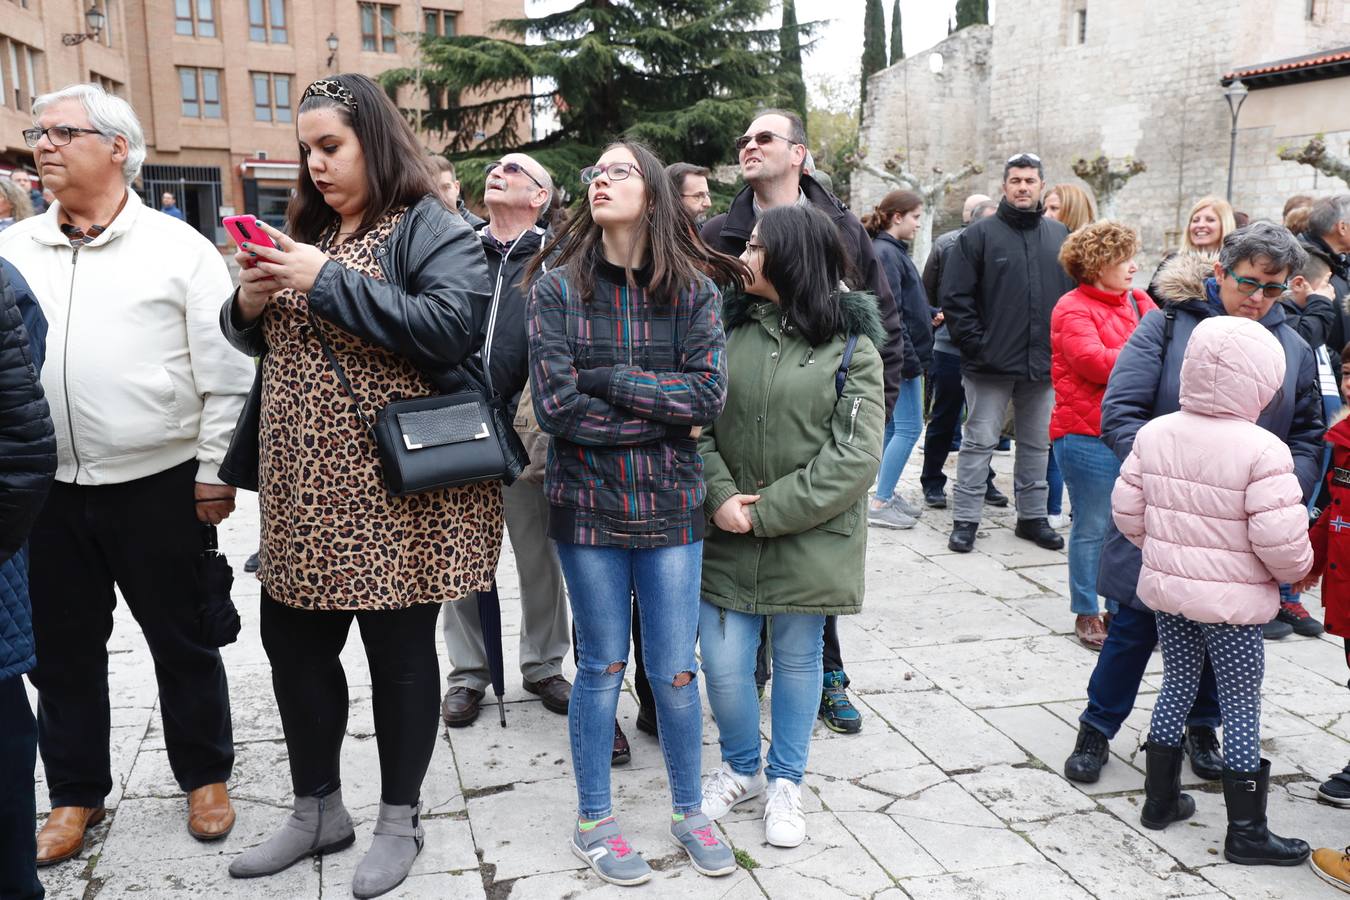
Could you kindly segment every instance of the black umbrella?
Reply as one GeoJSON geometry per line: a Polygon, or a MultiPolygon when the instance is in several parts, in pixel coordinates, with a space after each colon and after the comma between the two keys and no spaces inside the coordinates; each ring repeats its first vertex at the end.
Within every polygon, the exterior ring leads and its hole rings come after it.
{"type": "Polygon", "coordinates": [[[232,570],[225,556],[219,552],[217,530],[214,525],[202,524],[203,550],[197,561],[198,587],[200,592],[198,611],[202,637],[209,646],[222,647],[235,641],[241,629],[240,618],[231,597],[233,578],[232,570]]]}
{"type": "Polygon", "coordinates": [[[477,604],[481,633],[487,658],[493,691],[497,699],[501,727],[506,727],[503,696],[504,690],[504,662],[502,646],[500,598],[495,578],[487,589],[477,592],[477,604]]]}

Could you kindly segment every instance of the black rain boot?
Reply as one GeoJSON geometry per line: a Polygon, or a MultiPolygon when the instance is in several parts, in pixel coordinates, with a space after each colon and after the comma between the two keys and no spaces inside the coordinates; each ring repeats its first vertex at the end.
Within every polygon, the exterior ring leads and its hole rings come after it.
{"type": "Polygon", "coordinates": [[[1189,757],[1192,771],[1197,777],[1215,782],[1221,778],[1224,764],[1216,731],[1213,727],[1196,725],[1186,727],[1184,746],[1189,757]]]}
{"type": "Polygon", "coordinates": [[[1174,822],[1187,819],[1194,814],[1195,806],[1193,799],[1188,795],[1180,792],[1180,776],[1185,754],[1181,747],[1169,747],[1150,740],[1146,745],[1146,777],[1145,784],[1146,798],[1140,816],[1141,823],[1147,828],[1159,830],[1174,822]]]}
{"type": "Polygon", "coordinates": [[[1293,866],[1302,864],[1310,855],[1310,845],[1299,839],[1284,838],[1269,832],[1266,815],[1270,762],[1262,758],[1259,771],[1250,773],[1237,772],[1225,767],[1222,774],[1223,790],[1227,811],[1228,825],[1223,854],[1228,861],[1243,865],[1262,865],[1293,866]]]}

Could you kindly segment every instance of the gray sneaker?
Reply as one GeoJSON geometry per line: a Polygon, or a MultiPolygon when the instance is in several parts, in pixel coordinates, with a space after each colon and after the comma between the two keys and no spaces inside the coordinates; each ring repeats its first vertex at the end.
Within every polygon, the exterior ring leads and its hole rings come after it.
{"type": "Polygon", "coordinates": [[[672,823],[670,831],[673,841],[686,852],[694,869],[700,873],[709,876],[721,876],[730,874],[736,870],[737,864],[732,850],[718,837],[710,820],[701,812],[688,815],[681,821],[672,823]]]}
{"type": "Polygon", "coordinates": [[[880,508],[874,508],[869,500],[868,507],[868,523],[875,527],[904,530],[914,528],[917,524],[917,519],[907,514],[897,507],[894,496],[886,505],[880,508]]]}
{"type": "Polygon", "coordinates": [[[652,872],[648,865],[623,837],[612,815],[584,833],[577,825],[570,843],[573,854],[588,864],[593,871],[606,882],[622,886],[630,886],[644,883],[651,878],[652,872]]]}
{"type": "Polygon", "coordinates": [[[891,504],[901,512],[910,517],[917,519],[921,517],[923,513],[922,508],[908,500],[899,493],[894,493],[891,499],[891,504]]]}

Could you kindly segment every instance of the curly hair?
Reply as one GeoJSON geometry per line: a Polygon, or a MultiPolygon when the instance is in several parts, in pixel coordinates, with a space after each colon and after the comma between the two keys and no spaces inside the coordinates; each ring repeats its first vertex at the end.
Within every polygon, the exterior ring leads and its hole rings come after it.
{"type": "Polygon", "coordinates": [[[1103,269],[1133,257],[1139,251],[1140,241],[1138,233],[1135,229],[1115,221],[1104,220],[1086,226],[1072,233],[1063,243],[1058,258],[1065,271],[1077,282],[1090,284],[1096,281],[1103,269]]]}

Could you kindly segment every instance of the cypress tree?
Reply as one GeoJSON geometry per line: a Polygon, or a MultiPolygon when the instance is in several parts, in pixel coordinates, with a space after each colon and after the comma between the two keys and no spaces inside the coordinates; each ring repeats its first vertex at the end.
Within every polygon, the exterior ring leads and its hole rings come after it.
{"type": "Polygon", "coordinates": [[[901,24],[901,0],[895,0],[893,7],[890,34],[890,54],[889,61],[890,65],[894,65],[905,57],[901,24]]]}
{"type": "Polygon", "coordinates": [[[868,82],[870,75],[886,67],[887,63],[885,25],[883,0],[866,0],[864,27],[864,44],[861,68],[861,97],[862,109],[866,107],[868,82]]]}
{"type": "Polygon", "coordinates": [[[988,0],[957,0],[956,7],[956,16],[955,29],[959,30],[968,26],[978,24],[988,24],[988,0]]]}
{"type": "Polygon", "coordinates": [[[782,24],[780,30],[779,42],[783,59],[782,72],[785,87],[791,99],[789,106],[806,122],[807,116],[807,94],[802,72],[801,29],[798,24],[795,7],[795,0],[783,0],[782,24]]]}

